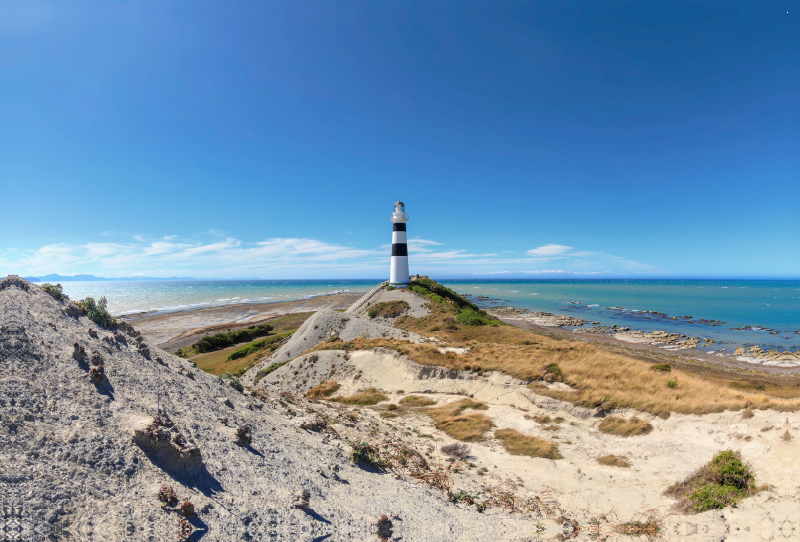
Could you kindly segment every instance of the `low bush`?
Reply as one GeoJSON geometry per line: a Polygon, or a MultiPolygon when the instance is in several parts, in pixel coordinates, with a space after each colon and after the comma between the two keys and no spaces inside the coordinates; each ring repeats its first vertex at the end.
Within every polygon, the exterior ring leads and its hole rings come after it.
{"type": "Polygon", "coordinates": [[[358,441],[350,443],[352,449],[351,458],[355,463],[370,466],[384,471],[388,469],[390,466],[389,462],[383,457],[378,449],[365,442],[358,441]]]}
{"type": "Polygon", "coordinates": [[[116,321],[107,310],[107,301],[104,295],[97,302],[93,297],[88,297],[76,303],[85,310],[88,318],[99,326],[110,327],[116,326],[116,321]]]}
{"type": "Polygon", "coordinates": [[[556,443],[536,436],[525,435],[513,429],[497,429],[494,435],[502,444],[511,455],[524,455],[536,458],[559,459],[564,458],[559,452],[556,443]]]}
{"type": "Polygon", "coordinates": [[[659,364],[651,366],[651,370],[655,371],[664,372],[671,372],[672,369],[670,364],[666,363],[662,363],[664,364],[659,364]]]}
{"type": "Polygon", "coordinates": [[[430,406],[436,404],[436,401],[429,398],[415,395],[408,395],[398,402],[409,407],[423,407],[430,406]]]}
{"type": "Polygon", "coordinates": [[[598,463],[605,466],[612,466],[624,468],[628,468],[631,466],[629,462],[626,458],[610,454],[601,457],[597,459],[598,463]]]}
{"type": "Polygon", "coordinates": [[[344,404],[366,406],[378,404],[379,402],[387,400],[388,398],[382,391],[373,387],[359,393],[345,397],[333,397],[329,400],[344,404]]]}
{"type": "Polygon", "coordinates": [[[168,506],[174,506],[178,501],[176,494],[172,487],[165,485],[161,485],[157,495],[159,500],[163,503],[168,506]]]}
{"type": "Polygon", "coordinates": [[[186,517],[190,517],[195,515],[195,510],[194,506],[190,501],[186,500],[181,504],[180,509],[181,513],[186,517]]]}
{"type": "Polygon", "coordinates": [[[483,317],[477,312],[470,309],[466,309],[459,312],[456,317],[458,321],[465,325],[474,326],[481,326],[489,324],[491,321],[483,317]]]}
{"type": "Polygon", "coordinates": [[[623,418],[615,416],[606,416],[599,425],[599,430],[604,433],[625,437],[648,434],[653,430],[653,426],[649,423],[634,416],[627,420],[623,418]]]}
{"type": "Polygon", "coordinates": [[[319,398],[328,397],[334,394],[341,387],[339,383],[332,380],[328,380],[317,386],[310,389],[305,395],[308,398],[319,398]]]}
{"type": "Polygon", "coordinates": [[[672,389],[673,389],[677,388],[678,384],[676,380],[668,380],[667,382],[667,386],[672,389]]]}
{"type": "Polygon", "coordinates": [[[441,451],[447,455],[459,459],[467,459],[470,455],[470,448],[467,444],[463,443],[453,443],[441,447],[441,451]]]}
{"type": "Polygon", "coordinates": [[[202,338],[193,345],[194,350],[198,353],[205,353],[214,351],[229,347],[242,342],[251,341],[262,336],[268,335],[274,328],[269,324],[261,324],[259,325],[252,325],[247,328],[237,331],[225,332],[207,336],[202,338]]]}
{"type": "Polygon", "coordinates": [[[563,381],[564,375],[560,367],[557,363],[550,363],[543,368],[545,375],[545,379],[559,381],[563,381]],[[549,374],[549,379],[547,378],[549,374]]]}
{"type": "Polygon", "coordinates": [[[743,499],[756,493],[760,490],[755,483],[755,477],[750,466],[743,462],[740,451],[725,450],[715,455],[712,460],[683,481],[673,485],[666,490],[665,494],[679,498],[678,508],[689,513],[696,513],[733,506],[743,499]]]}
{"type": "Polygon", "coordinates": [[[45,283],[40,286],[44,291],[50,295],[55,299],[61,301],[66,297],[63,293],[61,284],[53,284],[45,283]]]}

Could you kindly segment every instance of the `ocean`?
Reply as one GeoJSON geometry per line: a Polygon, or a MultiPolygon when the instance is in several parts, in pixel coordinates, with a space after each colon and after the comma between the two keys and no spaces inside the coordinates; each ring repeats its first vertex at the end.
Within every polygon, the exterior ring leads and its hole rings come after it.
{"type": "MultiPolygon", "coordinates": [[[[491,298],[476,300],[481,306],[509,305],[532,310],[571,315],[593,322],[645,331],[661,330],[712,339],[718,343],[725,341],[731,346],[758,345],[765,349],[792,350],[800,348],[800,281],[731,280],[451,280],[442,283],[460,293],[491,298]]],[[[340,292],[365,292],[377,284],[378,280],[217,280],[213,281],[175,281],[65,282],[62,286],[71,299],[106,296],[111,314],[116,315],[150,311],[177,311],[239,303],[265,303],[296,300],[340,292]]]]}

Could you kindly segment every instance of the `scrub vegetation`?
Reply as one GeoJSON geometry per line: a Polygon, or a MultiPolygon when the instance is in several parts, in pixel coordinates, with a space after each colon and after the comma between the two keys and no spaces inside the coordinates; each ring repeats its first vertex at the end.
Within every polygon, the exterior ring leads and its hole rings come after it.
{"type": "Polygon", "coordinates": [[[740,451],[726,450],[715,455],[711,461],[683,481],[673,485],[666,490],[665,494],[679,498],[678,508],[687,513],[696,513],[733,506],[743,499],[756,493],[765,488],[756,486],[755,477],[750,466],[743,462],[740,451]]]}
{"type": "Polygon", "coordinates": [[[240,330],[220,333],[203,337],[193,345],[194,351],[198,353],[205,353],[223,349],[243,342],[252,340],[269,334],[273,329],[272,325],[268,324],[262,324],[258,325],[252,325],[240,330]]]}
{"type": "Polygon", "coordinates": [[[44,291],[50,295],[55,299],[61,301],[66,297],[63,293],[61,284],[56,284],[44,283],[40,286],[44,291]]]}
{"type": "Polygon", "coordinates": [[[107,310],[107,301],[104,295],[96,301],[93,297],[88,297],[76,303],[85,310],[88,318],[96,324],[105,327],[116,327],[116,321],[107,310]]]}

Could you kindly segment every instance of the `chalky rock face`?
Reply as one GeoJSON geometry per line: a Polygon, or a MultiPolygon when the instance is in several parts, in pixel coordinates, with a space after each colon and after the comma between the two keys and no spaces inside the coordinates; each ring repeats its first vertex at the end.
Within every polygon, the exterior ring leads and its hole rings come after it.
{"type": "Polygon", "coordinates": [[[393,224],[392,246],[390,276],[389,284],[399,288],[404,288],[408,286],[410,277],[409,272],[407,242],[406,225],[408,219],[403,202],[399,200],[394,205],[395,210],[391,217],[393,224]]]}
{"type": "MultiPolygon", "coordinates": [[[[454,507],[433,490],[363,470],[351,462],[345,445],[331,432],[304,428],[268,395],[262,400],[234,390],[217,377],[199,371],[191,363],[152,346],[145,352],[134,329],[126,325],[113,329],[97,326],[69,300],[56,300],[39,287],[13,275],[0,281],[0,541],[139,541],[188,539],[206,542],[248,540],[374,540],[375,518],[392,513],[395,535],[407,541],[440,541],[518,539],[535,525],[521,518],[493,517],[454,507]],[[158,498],[162,485],[174,489],[176,503],[190,501],[195,514],[184,516],[158,498]],[[89,376],[103,366],[102,379],[89,376]]],[[[313,419],[312,404],[299,402],[293,407],[301,420],[313,419]]]]}

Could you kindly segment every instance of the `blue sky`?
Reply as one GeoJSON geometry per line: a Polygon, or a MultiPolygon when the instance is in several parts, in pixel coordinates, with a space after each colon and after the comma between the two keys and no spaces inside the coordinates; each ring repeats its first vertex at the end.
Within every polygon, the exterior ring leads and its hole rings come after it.
{"type": "Polygon", "coordinates": [[[768,1],[404,2],[237,2],[3,2],[0,6],[0,183],[0,273],[290,278],[374,278],[388,274],[391,205],[399,196],[408,205],[411,271],[441,276],[800,277],[800,34],[797,2],[768,1]]]}

